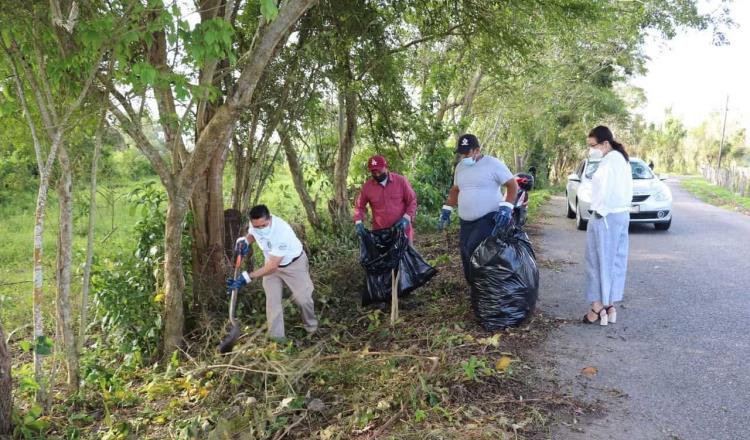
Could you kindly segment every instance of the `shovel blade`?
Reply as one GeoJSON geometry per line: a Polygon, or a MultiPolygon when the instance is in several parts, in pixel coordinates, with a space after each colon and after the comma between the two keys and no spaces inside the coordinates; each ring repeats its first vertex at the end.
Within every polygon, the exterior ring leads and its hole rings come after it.
{"type": "Polygon", "coordinates": [[[231,352],[236,342],[239,338],[241,334],[239,326],[240,325],[234,324],[231,329],[229,333],[222,341],[219,346],[219,353],[226,353],[231,352]]]}

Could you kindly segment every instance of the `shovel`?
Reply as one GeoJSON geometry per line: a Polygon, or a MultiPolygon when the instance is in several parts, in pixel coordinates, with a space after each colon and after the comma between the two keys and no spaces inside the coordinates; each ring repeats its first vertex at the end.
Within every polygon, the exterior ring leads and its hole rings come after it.
{"type": "MultiPolygon", "coordinates": [[[[242,333],[239,325],[234,316],[238,291],[236,288],[232,289],[229,307],[229,318],[231,325],[231,330],[221,342],[219,346],[219,353],[226,353],[230,352],[242,333]]],[[[240,270],[242,257],[241,252],[236,247],[235,252],[235,258],[234,275],[233,279],[236,279],[240,270]]]]}

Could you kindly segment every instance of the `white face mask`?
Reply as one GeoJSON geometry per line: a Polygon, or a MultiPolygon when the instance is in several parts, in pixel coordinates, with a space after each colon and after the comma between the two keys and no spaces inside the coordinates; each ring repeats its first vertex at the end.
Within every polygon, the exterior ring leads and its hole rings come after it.
{"type": "Polygon", "coordinates": [[[596,148],[590,148],[589,153],[589,158],[596,160],[602,159],[603,155],[602,151],[596,148]]]}

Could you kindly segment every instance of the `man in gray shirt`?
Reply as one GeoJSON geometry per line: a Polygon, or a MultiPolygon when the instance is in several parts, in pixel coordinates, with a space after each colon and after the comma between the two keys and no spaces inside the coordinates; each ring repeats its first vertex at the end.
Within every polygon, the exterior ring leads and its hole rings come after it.
{"type": "Polygon", "coordinates": [[[458,139],[456,152],[461,156],[461,160],[456,167],[453,186],[450,190],[446,203],[442,209],[439,224],[441,228],[450,223],[450,217],[454,206],[458,206],[458,213],[460,221],[459,245],[465,276],[468,280],[471,255],[478,245],[496,229],[501,230],[510,224],[516,195],[518,191],[518,186],[513,175],[505,164],[495,157],[483,155],[477,137],[472,134],[464,134],[458,139]],[[502,185],[507,189],[503,199],[501,191],[502,185]]]}

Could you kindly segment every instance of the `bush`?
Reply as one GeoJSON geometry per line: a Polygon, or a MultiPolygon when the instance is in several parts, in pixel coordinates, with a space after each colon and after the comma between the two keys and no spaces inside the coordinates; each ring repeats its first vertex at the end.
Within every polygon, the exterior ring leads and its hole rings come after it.
{"type": "MultiPolygon", "coordinates": [[[[133,209],[140,209],[140,218],[134,228],[137,238],[133,249],[125,250],[115,257],[94,264],[91,281],[96,301],[98,319],[103,330],[109,334],[111,340],[116,340],[122,353],[140,353],[146,358],[152,358],[158,354],[162,330],[163,272],[164,250],[165,210],[166,193],[151,182],[130,192],[129,198],[133,209]]],[[[189,274],[191,249],[189,235],[183,234],[183,265],[186,270],[186,279],[189,274]]]]}
{"type": "Polygon", "coordinates": [[[148,160],[136,148],[126,148],[126,149],[113,152],[110,156],[107,151],[103,151],[101,163],[103,176],[110,176],[122,178],[131,181],[138,181],[147,178],[157,176],[148,160]]]}
{"type": "Polygon", "coordinates": [[[453,181],[453,162],[454,154],[450,148],[443,147],[434,149],[432,154],[423,156],[418,162],[415,170],[410,180],[417,195],[417,199],[419,204],[419,212],[423,214],[436,216],[440,208],[444,203],[448,192],[452,185],[453,181]]]}

